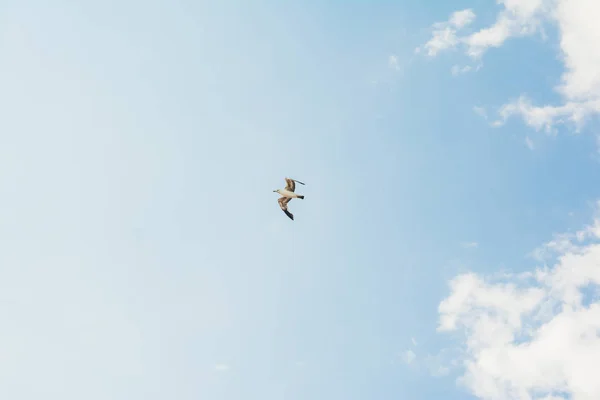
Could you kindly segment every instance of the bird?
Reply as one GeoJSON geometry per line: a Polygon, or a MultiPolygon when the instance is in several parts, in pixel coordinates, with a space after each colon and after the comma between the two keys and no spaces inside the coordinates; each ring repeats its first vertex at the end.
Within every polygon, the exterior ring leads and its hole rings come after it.
{"type": "Polygon", "coordinates": [[[278,193],[282,196],[278,200],[279,205],[283,212],[292,220],[294,220],[294,217],[292,213],[288,211],[287,204],[294,198],[304,199],[304,195],[300,195],[295,193],[295,182],[305,185],[305,184],[299,181],[285,177],[286,185],[284,189],[279,189],[272,191],[278,193]]]}

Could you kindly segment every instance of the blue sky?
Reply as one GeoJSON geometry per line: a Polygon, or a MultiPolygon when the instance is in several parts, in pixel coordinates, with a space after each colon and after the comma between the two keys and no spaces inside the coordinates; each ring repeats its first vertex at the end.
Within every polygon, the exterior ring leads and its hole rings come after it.
{"type": "Polygon", "coordinates": [[[538,105],[562,102],[555,89],[565,69],[559,56],[559,28],[549,23],[543,33],[507,40],[478,59],[481,69],[453,76],[450,68],[473,61],[455,50],[432,57],[414,51],[431,38],[433,23],[447,20],[453,11],[474,8],[479,19],[474,30],[493,23],[502,6],[484,1],[425,2],[311,2],[304,4],[269,2],[74,2],[6,1],[0,3],[0,236],[0,320],[0,397],[14,399],[213,399],[455,399],[492,398],[458,382],[465,372],[454,356],[461,346],[460,336],[437,332],[439,303],[450,294],[449,281],[469,271],[483,275],[531,270],[537,263],[526,256],[556,233],[577,231],[592,218],[600,177],[593,119],[577,133],[567,124],[551,136],[514,117],[498,128],[490,123],[497,108],[526,92],[538,105]],[[279,210],[273,189],[283,187],[286,175],[307,183],[297,188],[307,199],[291,201],[294,223],[279,210]],[[487,120],[473,110],[485,107],[487,120]]]}

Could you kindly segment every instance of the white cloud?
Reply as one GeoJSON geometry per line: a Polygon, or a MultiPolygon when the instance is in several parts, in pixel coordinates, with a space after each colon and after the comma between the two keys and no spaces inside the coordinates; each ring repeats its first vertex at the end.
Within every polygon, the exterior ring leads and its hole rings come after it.
{"type": "Polygon", "coordinates": [[[432,39],[426,43],[424,47],[425,47],[429,56],[435,56],[440,51],[454,47],[458,44],[458,39],[456,35],[456,30],[448,27],[441,29],[434,30],[432,39]]]}
{"type": "Polygon", "coordinates": [[[493,24],[468,35],[458,36],[457,31],[450,22],[435,24],[431,40],[425,45],[429,56],[434,56],[442,50],[459,47],[469,56],[474,59],[479,59],[488,49],[501,46],[510,38],[528,36],[542,31],[542,24],[546,22],[558,26],[560,41],[560,58],[564,64],[565,70],[555,89],[563,98],[562,104],[554,105],[535,105],[526,95],[521,95],[517,100],[511,101],[500,108],[500,119],[492,123],[496,126],[502,125],[510,116],[520,116],[526,124],[536,129],[544,129],[549,133],[556,124],[572,123],[576,129],[580,130],[590,116],[600,113],[600,53],[597,45],[600,41],[600,26],[597,22],[600,17],[600,3],[596,0],[497,0],[503,7],[493,24]]]}
{"type": "Polygon", "coordinates": [[[600,41],[600,26],[597,21],[600,16],[600,2],[593,0],[560,0],[555,10],[555,16],[560,28],[561,36],[560,43],[564,58],[566,70],[562,78],[562,85],[558,88],[567,99],[585,101],[598,98],[600,93],[600,74],[598,70],[600,66],[600,53],[597,46],[600,41]]]}
{"type": "Polygon", "coordinates": [[[494,24],[468,35],[458,37],[456,32],[474,21],[475,13],[470,9],[460,11],[453,13],[447,22],[433,24],[432,38],[424,46],[429,50],[427,55],[434,56],[441,51],[462,45],[465,49],[466,53],[473,58],[480,58],[489,47],[500,47],[509,37],[530,35],[538,31],[542,17],[548,9],[547,5],[552,2],[548,0],[496,0],[505,7],[498,15],[494,24]]]}
{"type": "Polygon", "coordinates": [[[476,17],[475,13],[470,9],[466,9],[464,10],[455,12],[450,16],[449,23],[450,25],[460,29],[472,23],[476,17]]]}
{"type": "Polygon", "coordinates": [[[466,249],[473,248],[477,248],[479,244],[477,243],[479,242],[464,242],[461,244],[463,248],[468,248],[466,249]]]}
{"type": "Polygon", "coordinates": [[[520,96],[518,100],[508,103],[501,107],[499,111],[500,119],[494,123],[497,126],[501,126],[510,117],[516,115],[521,116],[527,125],[537,130],[544,129],[547,133],[552,133],[554,128],[557,124],[572,123],[577,131],[581,129],[588,118],[592,115],[600,112],[600,93],[597,99],[581,102],[568,102],[560,106],[534,106],[530,100],[525,96],[520,96]]]}
{"type": "Polygon", "coordinates": [[[531,400],[554,399],[592,400],[600,398],[600,382],[597,378],[597,362],[600,358],[600,256],[600,217],[596,217],[591,225],[578,232],[558,235],[535,252],[552,263],[551,267],[544,266],[529,273],[492,278],[469,273],[457,276],[450,283],[451,293],[439,306],[440,319],[438,331],[457,331],[465,337],[463,355],[459,358],[462,375],[459,382],[481,400],[531,400]]]}
{"type": "Polygon", "coordinates": [[[411,343],[412,341],[413,346],[417,346],[417,342],[415,338],[413,338],[415,337],[411,338],[411,343]]]}
{"type": "Polygon", "coordinates": [[[533,106],[531,102],[522,97],[518,100],[505,106],[505,118],[511,115],[520,115],[528,125],[538,129],[542,127],[548,128],[558,123],[572,122],[578,130],[582,127],[588,117],[600,112],[600,53],[596,44],[600,41],[600,25],[596,22],[600,16],[600,2],[593,0],[558,0],[551,3],[553,7],[549,18],[558,25],[560,36],[561,57],[565,66],[565,71],[562,76],[561,82],[555,89],[564,97],[564,104],[556,106],[533,106]]]}
{"type": "Polygon", "coordinates": [[[451,70],[452,74],[456,76],[457,75],[466,73],[472,70],[472,67],[468,65],[466,66],[461,67],[458,65],[454,65],[451,70]]]}
{"type": "Polygon", "coordinates": [[[475,33],[463,39],[468,48],[466,53],[475,58],[481,57],[486,50],[493,47],[499,47],[508,39],[512,37],[527,36],[537,32],[542,18],[547,10],[546,6],[550,4],[551,0],[499,0],[498,2],[504,5],[504,9],[498,15],[494,24],[475,33]]]}

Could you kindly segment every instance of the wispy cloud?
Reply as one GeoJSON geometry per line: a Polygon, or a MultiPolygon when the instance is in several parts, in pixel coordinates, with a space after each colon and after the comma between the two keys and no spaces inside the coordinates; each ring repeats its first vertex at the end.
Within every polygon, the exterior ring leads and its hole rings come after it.
{"type": "Polygon", "coordinates": [[[430,355],[426,356],[423,362],[424,367],[428,370],[431,375],[435,377],[440,377],[448,375],[449,373],[459,365],[458,359],[461,353],[455,349],[442,349],[438,354],[434,355],[430,355]]]}
{"type": "MultiPolygon", "coordinates": [[[[543,23],[557,24],[559,31],[560,58],[564,62],[565,70],[555,89],[564,97],[561,105],[537,105],[524,94],[500,107],[500,118],[492,122],[492,126],[501,126],[509,117],[520,116],[525,123],[536,130],[543,129],[552,134],[554,126],[569,123],[579,131],[591,117],[600,113],[600,75],[594,72],[600,70],[600,59],[598,55],[596,38],[600,37],[600,25],[596,23],[600,10],[600,2],[592,0],[531,0],[511,1],[503,0],[498,2],[503,6],[491,25],[464,35],[457,35],[461,28],[474,20],[475,14],[468,10],[459,11],[451,15],[448,21],[434,24],[431,39],[423,46],[431,58],[442,51],[457,48],[463,49],[466,55],[472,60],[480,60],[488,50],[500,47],[510,38],[527,36],[540,33],[543,37],[543,23]]],[[[456,75],[464,70],[456,65],[451,72],[456,75]]],[[[420,53],[421,48],[415,50],[420,53]]]]}
{"type": "Polygon", "coordinates": [[[402,361],[408,365],[412,364],[414,362],[416,358],[416,354],[411,350],[406,350],[401,356],[402,361]]]}
{"type": "MultiPolygon", "coordinates": [[[[448,21],[434,24],[433,29],[432,38],[423,46],[426,51],[427,55],[432,57],[441,51],[457,46],[459,44],[459,40],[457,36],[457,31],[472,23],[476,16],[474,12],[470,9],[465,9],[465,10],[454,12],[450,17],[448,21]]],[[[417,53],[421,52],[421,48],[414,49],[417,53]]]]}
{"type": "Polygon", "coordinates": [[[458,65],[454,65],[451,70],[452,75],[456,76],[462,74],[466,73],[472,70],[472,67],[468,65],[462,67],[458,65]]]}
{"type": "Polygon", "coordinates": [[[544,0],[524,0],[520,2],[510,1],[512,2],[502,1],[505,9],[499,13],[495,22],[489,27],[464,36],[456,36],[457,32],[474,21],[475,13],[470,9],[454,12],[446,22],[439,22],[433,25],[432,37],[424,46],[429,49],[428,55],[435,56],[438,52],[459,46],[464,46],[468,55],[475,59],[479,58],[488,48],[501,46],[509,38],[515,36],[524,36],[537,32],[540,14],[544,11],[544,0]]]}
{"type": "Polygon", "coordinates": [[[534,150],[534,144],[532,140],[528,137],[526,137],[524,143],[525,141],[525,145],[531,150],[534,150]]]}
{"type": "Polygon", "coordinates": [[[474,112],[483,118],[487,120],[488,117],[485,108],[477,106],[474,106],[473,109],[474,112]]]}
{"type": "Polygon", "coordinates": [[[393,69],[397,71],[401,70],[400,69],[400,66],[398,57],[395,55],[390,55],[388,58],[388,66],[393,69]]]}
{"type": "Polygon", "coordinates": [[[479,244],[478,242],[471,241],[473,242],[465,242],[461,243],[461,245],[463,248],[470,249],[478,248],[479,244]]]}

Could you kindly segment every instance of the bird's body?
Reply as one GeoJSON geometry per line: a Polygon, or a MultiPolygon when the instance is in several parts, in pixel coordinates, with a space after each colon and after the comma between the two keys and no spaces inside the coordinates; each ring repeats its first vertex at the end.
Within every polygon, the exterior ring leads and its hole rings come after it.
{"type": "Polygon", "coordinates": [[[296,198],[303,198],[303,196],[297,194],[284,189],[278,189],[277,192],[278,193],[282,196],[286,198],[291,198],[289,199],[296,198]]]}
{"type": "Polygon", "coordinates": [[[304,199],[304,196],[295,193],[295,181],[303,185],[305,184],[303,183],[289,178],[285,178],[286,182],[286,187],[283,189],[278,189],[273,191],[278,193],[282,196],[278,200],[279,205],[282,210],[289,218],[293,220],[294,218],[293,214],[289,212],[287,208],[287,204],[294,198],[304,199]]]}

